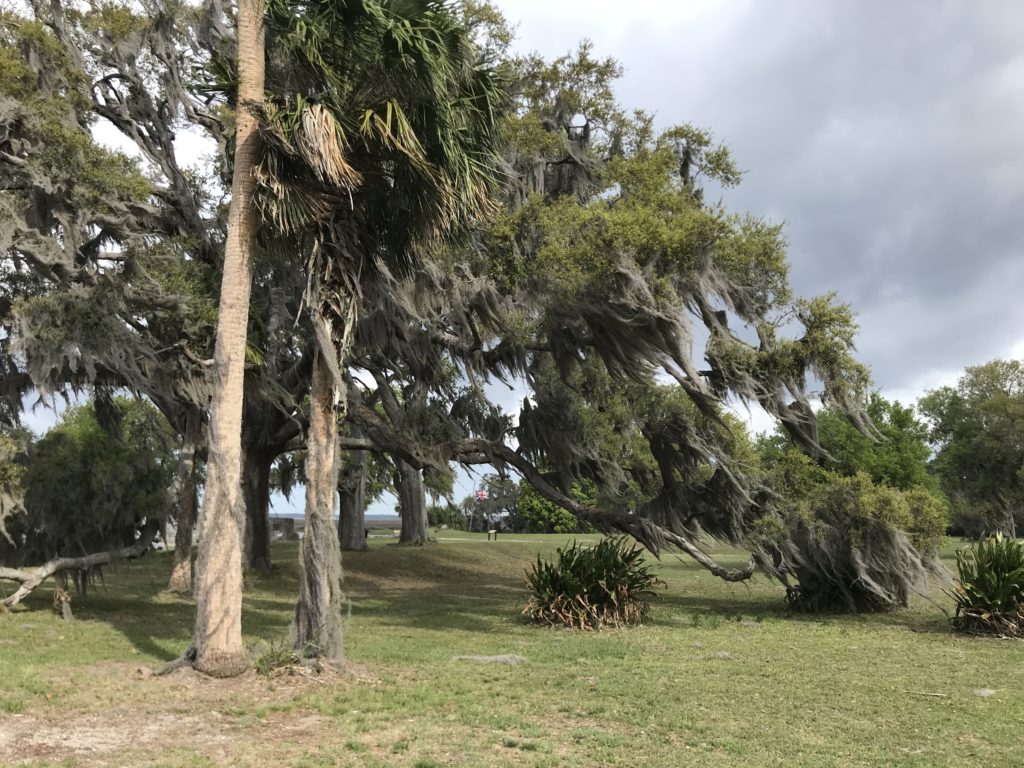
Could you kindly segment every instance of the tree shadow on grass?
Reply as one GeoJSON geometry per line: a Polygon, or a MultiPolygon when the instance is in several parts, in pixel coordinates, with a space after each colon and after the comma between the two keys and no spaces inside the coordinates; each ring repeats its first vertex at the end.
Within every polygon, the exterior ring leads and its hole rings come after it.
{"type": "Polygon", "coordinates": [[[680,616],[716,616],[723,620],[739,620],[743,618],[762,619],[766,618],[779,619],[788,618],[789,614],[780,595],[778,599],[755,593],[738,593],[726,596],[699,594],[684,594],[667,591],[661,593],[653,603],[655,609],[650,624],[667,626],[671,625],[678,626],[680,616]]]}
{"type": "MultiPolygon", "coordinates": [[[[463,566],[439,546],[420,549],[376,549],[363,554],[357,570],[348,569],[342,591],[354,595],[350,608],[354,618],[367,618],[377,625],[406,627],[442,633],[449,630],[497,632],[505,619],[518,620],[517,593],[522,593],[522,578],[488,570],[485,564],[463,566]]],[[[187,648],[194,622],[195,604],[191,598],[171,595],[163,591],[170,572],[170,553],[153,553],[106,573],[104,579],[83,595],[74,595],[73,606],[77,619],[105,624],[126,638],[137,651],[159,661],[171,661],[187,648]]],[[[274,642],[287,637],[298,589],[294,546],[274,549],[275,570],[269,578],[247,573],[243,607],[243,635],[274,642]]],[[[54,585],[50,582],[35,591],[26,603],[30,610],[51,610],[54,585]]]]}
{"type": "Polygon", "coordinates": [[[350,585],[350,590],[356,594],[351,601],[352,615],[360,619],[366,618],[380,625],[414,628],[420,630],[443,632],[453,630],[491,633],[501,631],[502,625],[510,620],[517,621],[525,595],[521,580],[489,574],[486,584],[480,584],[476,574],[453,573],[451,580],[440,580],[414,587],[407,585],[395,588],[383,587],[367,582],[350,585]]]}
{"type": "Polygon", "coordinates": [[[688,621],[695,626],[711,623],[750,620],[756,622],[768,620],[803,624],[862,626],[886,626],[926,634],[949,634],[948,619],[938,607],[916,604],[906,609],[899,608],[875,613],[853,613],[840,610],[821,613],[794,612],[786,605],[782,591],[770,594],[753,589],[745,593],[737,591],[727,595],[691,594],[667,591],[660,594],[654,604],[656,608],[649,623],[658,626],[678,626],[688,621]]]}
{"type": "MultiPolygon", "coordinates": [[[[186,650],[190,641],[195,615],[195,602],[189,597],[175,596],[164,591],[171,568],[171,553],[149,553],[144,557],[109,569],[82,594],[72,594],[72,607],[76,620],[106,624],[123,636],[140,653],[161,661],[170,661],[186,650]]],[[[254,590],[246,593],[243,599],[243,632],[247,637],[278,638],[286,634],[298,586],[285,575],[278,579],[251,580],[250,585],[254,590]]],[[[33,592],[24,603],[30,611],[49,611],[52,604],[54,584],[51,580],[33,592]]]]}

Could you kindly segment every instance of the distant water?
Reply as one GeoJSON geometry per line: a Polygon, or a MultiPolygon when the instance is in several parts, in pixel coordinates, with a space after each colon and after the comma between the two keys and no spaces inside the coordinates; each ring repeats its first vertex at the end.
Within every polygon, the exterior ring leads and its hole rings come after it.
{"type": "MultiPolygon", "coordinates": [[[[366,515],[365,522],[367,527],[380,526],[397,526],[400,522],[400,517],[397,514],[393,515],[366,515]]],[[[271,519],[285,519],[304,520],[304,513],[288,511],[280,513],[274,512],[270,515],[271,519]]],[[[338,516],[334,515],[334,520],[338,521],[338,516]]]]}

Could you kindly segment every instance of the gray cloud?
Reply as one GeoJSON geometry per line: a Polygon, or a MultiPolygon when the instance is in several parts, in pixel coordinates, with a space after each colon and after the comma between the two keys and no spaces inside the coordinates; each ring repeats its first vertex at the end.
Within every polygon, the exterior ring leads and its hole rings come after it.
{"type": "Polygon", "coordinates": [[[730,146],[747,175],[742,186],[725,194],[728,205],[787,223],[794,287],[804,295],[835,291],[854,306],[861,322],[860,351],[883,389],[904,392],[939,385],[965,366],[1010,353],[1024,336],[1024,232],[1024,146],[1024,54],[1017,39],[1024,26],[1024,4],[1017,2],[789,2],[737,2],[694,6],[688,11],[638,1],[632,18],[623,19],[621,8],[562,3],[552,18],[550,3],[507,4],[510,18],[522,20],[520,46],[553,55],[571,48],[579,37],[592,37],[599,53],[613,55],[627,67],[619,92],[624,103],[654,111],[662,125],[687,121],[709,127],[730,146]]]}

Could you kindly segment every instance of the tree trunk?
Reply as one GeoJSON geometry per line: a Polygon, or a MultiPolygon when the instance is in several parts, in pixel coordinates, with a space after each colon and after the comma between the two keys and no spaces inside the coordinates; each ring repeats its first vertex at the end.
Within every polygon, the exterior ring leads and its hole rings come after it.
{"type": "Polygon", "coordinates": [[[270,473],[274,458],[269,452],[253,447],[244,451],[242,478],[242,489],[246,511],[245,544],[245,563],[247,567],[265,575],[269,573],[271,568],[270,544],[271,540],[270,510],[270,473]]]}
{"type": "Polygon", "coordinates": [[[252,171],[260,150],[257,122],[251,106],[262,102],[264,94],[264,31],[261,24],[265,5],[259,0],[239,0],[237,16],[238,62],[238,102],[232,184],[214,356],[213,391],[210,414],[208,473],[201,520],[196,577],[197,610],[191,649],[185,655],[196,668],[211,675],[225,677],[241,674],[249,666],[241,634],[242,585],[242,537],[244,513],[240,496],[241,431],[245,354],[253,259],[257,230],[257,217],[253,199],[256,182],[252,171]]]}
{"type": "Polygon", "coordinates": [[[364,550],[367,546],[365,525],[366,495],[366,477],[368,461],[367,451],[354,450],[349,452],[347,460],[339,477],[338,487],[339,495],[339,536],[342,550],[364,550]]]}
{"type": "Polygon", "coordinates": [[[337,485],[337,452],[339,411],[334,380],[321,350],[316,351],[313,364],[306,466],[306,483],[305,529],[300,549],[300,575],[299,594],[292,631],[294,646],[303,656],[320,658],[336,662],[343,658],[342,631],[341,556],[338,536],[333,523],[334,498],[337,485]]]}
{"type": "Polygon", "coordinates": [[[399,501],[399,511],[401,519],[401,529],[399,543],[421,545],[429,541],[429,536],[426,506],[425,488],[421,471],[413,467],[400,458],[395,457],[397,469],[395,478],[399,501]]]}
{"type": "Polygon", "coordinates": [[[186,421],[177,476],[178,512],[176,522],[175,547],[168,590],[180,594],[190,594],[192,586],[192,549],[197,503],[196,462],[196,451],[201,435],[201,414],[197,408],[188,407],[185,417],[186,421]]]}

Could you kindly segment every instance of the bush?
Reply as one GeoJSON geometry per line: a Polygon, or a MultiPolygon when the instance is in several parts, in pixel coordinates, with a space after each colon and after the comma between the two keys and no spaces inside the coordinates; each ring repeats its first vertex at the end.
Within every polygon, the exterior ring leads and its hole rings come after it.
{"type": "Polygon", "coordinates": [[[764,516],[747,527],[746,541],[764,571],[787,585],[787,601],[791,609],[803,612],[872,612],[907,606],[913,592],[923,589],[930,576],[943,573],[935,555],[948,519],[944,501],[920,486],[902,490],[874,483],[865,472],[844,477],[820,467],[804,454],[790,450],[773,459],[765,484],[775,492],[764,499],[764,516]]]}
{"type": "Polygon", "coordinates": [[[430,505],[427,508],[428,526],[436,528],[446,526],[452,530],[462,530],[465,526],[465,517],[462,512],[458,508],[451,505],[430,505]]]}
{"type": "Polygon", "coordinates": [[[1012,637],[1024,637],[1024,545],[1019,541],[998,535],[956,552],[959,585],[951,593],[956,602],[956,613],[951,622],[956,630],[978,634],[989,634],[1012,637]]]}
{"type": "Polygon", "coordinates": [[[296,667],[301,664],[302,658],[297,650],[293,648],[291,642],[286,640],[281,640],[264,645],[253,651],[255,672],[263,676],[270,677],[280,670],[296,667]]]}
{"type": "MultiPolygon", "coordinates": [[[[528,483],[523,481],[520,486],[520,493],[516,509],[514,527],[526,533],[544,533],[565,534],[593,532],[593,528],[588,524],[578,519],[574,514],[545,498],[528,483]]],[[[578,501],[592,505],[597,500],[587,497],[577,484],[572,490],[572,496],[578,501]]]]}
{"type": "Polygon", "coordinates": [[[535,622],[551,626],[564,626],[577,629],[599,629],[605,626],[636,625],[645,619],[650,608],[649,599],[655,596],[654,587],[665,584],[650,573],[650,566],[645,564],[643,550],[631,544],[626,537],[604,539],[595,546],[590,547],[573,542],[570,546],[558,549],[556,563],[539,560],[526,577],[532,597],[522,613],[535,622]]]}
{"type": "Polygon", "coordinates": [[[109,431],[102,426],[92,403],[69,409],[60,422],[29,447],[19,479],[24,488],[24,502],[18,514],[5,517],[6,536],[0,535],[0,560],[11,566],[42,562],[56,556],[74,556],[97,552],[133,543],[144,522],[163,518],[172,502],[168,491],[173,481],[176,464],[172,447],[174,440],[170,427],[152,404],[115,397],[112,419],[114,426],[109,431]]]}

